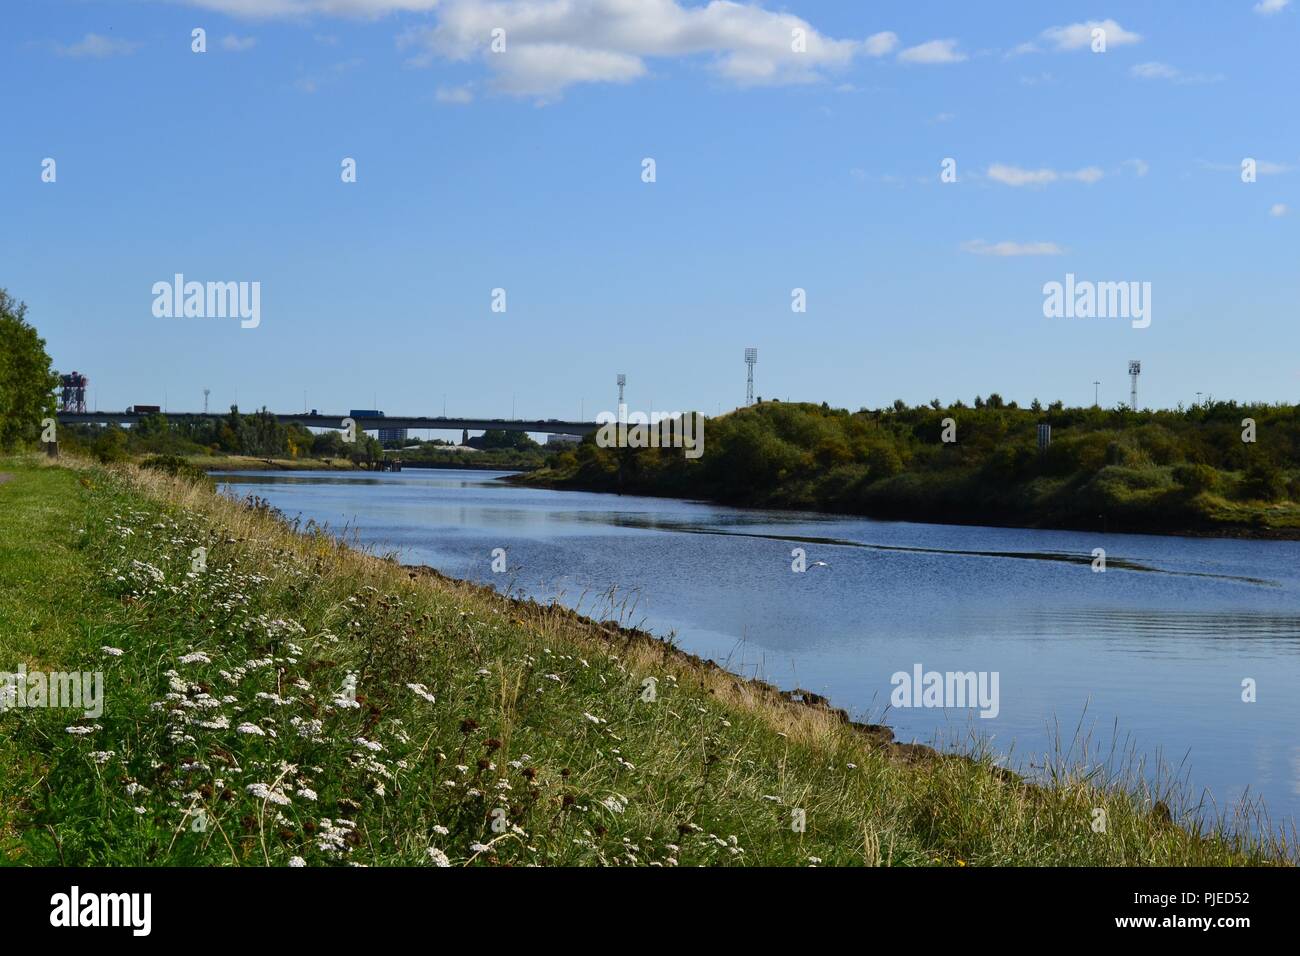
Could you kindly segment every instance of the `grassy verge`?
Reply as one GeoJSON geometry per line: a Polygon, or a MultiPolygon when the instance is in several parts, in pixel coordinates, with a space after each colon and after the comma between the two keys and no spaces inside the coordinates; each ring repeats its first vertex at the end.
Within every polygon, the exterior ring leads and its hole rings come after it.
{"type": "Polygon", "coordinates": [[[1062,777],[1053,788],[1032,787],[983,758],[948,757],[889,742],[886,731],[863,732],[826,707],[801,705],[646,637],[354,552],[321,533],[296,534],[275,516],[216,497],[205,486],[156,472],[9,458],[0,464],[14,479],[0,486],[0,669],[103,671],[106,708],[97,718],[69,710],[13,707],[0,715],[0,859],[17,864],[720,865],[1172,865],[1265,864],[1290,858],[1287,845],[1174,825],[1153,801],[1092,778],[1062,777]],[[1105,832],[1094,831],[1095,807],[1106,812],[1105,832]]]}

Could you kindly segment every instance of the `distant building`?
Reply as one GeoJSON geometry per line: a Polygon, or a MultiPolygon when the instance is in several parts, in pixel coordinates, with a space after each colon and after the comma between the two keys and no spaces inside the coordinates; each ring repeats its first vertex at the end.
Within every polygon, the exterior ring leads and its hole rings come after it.
{"type": "Polygon", "coordinates": [[[378,438],[381,442],[388,441],[396,441],[405,442],[408,437],[408,429],[404,428],[380,428],[378,431],[378,438]]]}
{"type": "Polygon", "coordinates": [[[550,434],[545,445],[550,446],[575,445],[580,444],[582,440],[580,436],[561,434],[550,434]]]}

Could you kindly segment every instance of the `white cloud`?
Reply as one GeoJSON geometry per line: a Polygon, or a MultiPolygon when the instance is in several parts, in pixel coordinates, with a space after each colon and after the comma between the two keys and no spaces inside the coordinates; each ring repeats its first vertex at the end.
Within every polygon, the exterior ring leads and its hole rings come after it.
{"type": "Polygon", "coordinates": [[[1280,12],[1286,8],[1289,4],[1291,0],[1261,0],[1252,7],[1256,13],[1262,16],[1270,16],[1280,12]]]}
{"type": "Polygon", "coordinates": [[[79,41],[70,45],[57,45],[55,49],[60,55],[75,58],[103,58],[119,55],[129,55],[139,48],[139,43],[108,37],[93,33],[88,33],[79,41]]]}
{"type": "MultiPolygon", "coordinates": [[[[313,14],[373,18],[396,12],[430,13],[434,25],[409,28],[399,38],[399,48],[412,48],[407,64],[426,67],[436,59],[459,61],[480,59],[496,77],[491,86],[500,91],[549,99],[578,83],[624,83],[649,74],[648,58],[709,57],[716,73],[741,86],[815,82],[861,56],[880,58],[894,52],[900,40],[895,33],[882,30],[863,39],[827,37],[795,14],[765,10],[755,2],[700,0],[184,0],[190,4],[244,18],[300,17],[313,14]],[[490,49],[493,29],[505,30],[506,50],[496,53],[490,49]]],[[[950,51],[953,60],[966,58],[950,51]]]]}
{"type": "MultiPolygon", "coordinates": [[[[592,50],[560,44],[533,44],[520,47],[501,63],[497,76],[497,88],[504,92],[523,95],[551,96],[575,83],[590,82],[625,83],[645,75],[646,69],[642,60],[634,55],[603,50],[592,50]]],[[[758,69],[757,64],[750,63],[748,69],[758,69]]]]}
{"type": "Polygon", "coordinates": [[[474,97],[471,89],[468,85],[455,87],[439,87],[435,95],[438,102],[452,104],[466,104],[471,103],[474,97]]]}
{"type": "Polygon", "coordinates": [[[1083,168],[1076,171],[1059,171],[1047,168],[1032,170],[1004,164],[993,164],[985,171],[988,178],[1006,185],[1015,187],[1028,186],[1042,186],[1061,180],[1076,181],[1091,184],[1103,179],[1104,173],[1099,167],[1093,166],[1083,168]]]}
{"type": "Polygon", "coordinates": [[[848,66],[856,56],[883,56],[896,46],[897,36],[880,32],[864,40],[827,38],[798,16],[768,11],[752,5],[713,0],[701,6],[686,6],[679,0],[500,0],[491,4],[470,0],[444,0],[438,5],[436,26],[409,30],[399,40],[399,47],[416,49],[412,64],[427,65],[437,58],[455,61],[481,60],[495,75],[494,88],[505,92],[551,99],[575,83],[628,82],[648,74],[647,58],[710,57],[713,70],[738,86],[819,81],[827,71],[848,66]],[[505,51],[491,51],[492,30],[505,30],[505,51]]]}
{"type": "Polygon", "coordinates": [[[1288,208],[1286,204],[1280,203],[1276,203],[1271,206],[1270,211],[1270,215],[1274,217],[1281,217],[1287,214],[1288,208]]]}
{"type": "Polygon", "coordinates": [[[1001,257],[1040,256],[1051,256],[1064,254],[1064,250],[1054,242],[1026,242],[1004,241],[992,243],[979,239],[963,242],[961,246],[963,251],[974,254],[1001,257]]]}
{"type": "Polygon", "coordinates": [[[930,41],[905,49],[898,54],[898,58],[901,62],[920,64],[942,64],[960,62],[967,59],[966,55],[956,50],[958,41],[954,39],[940,39],[930,41]]]}
{"type": "Polygon", "coordinates": [[[376,18],[394,12],[424,12],[432,10],[439,5],[440,0],[188,0],[190,5],[239,17],[254,19],[267,19],[283,17],[297,17],[312,14],[319,14],[363,18],[376,18]]]}
{"type": "Polygon", "coordinates": [[[895,33],[887,31],[869,36],[864,44],[864,52],[871,57],[878,57],[886,55],[894,50],[899,42],[899,38],[895,33]]]}
{"type": "Polygon", "coordinates": [[[233,34],[229,34],[222,38],[221,43],[222,48],[228,51],[235,52],[242,52],[250,49],[258,42],[254,36],[240,37],[233,34]]]}
{"type": "Polygon", "coordinates": [[[1133,169],[1134,173],[1137,177],[1142,177],[1146,176],[1150,168],[1148,163],[1141,159],[1136,158],[1123,161],[1122,166],[1133,169]]]}
{"type": "MultiPolygon", "coordinates": [[[[1296,168],[1289,164],[1263,160],[1255,160],[1255,171],[1257,175],[1277,175],[1291,172],[1296,168]]],[[[1231,172],[1238,175],[1242,168],[1240,162],[1232,163],[1215,163],[1199,160],[1199,165],[1207,169],[1220,172],[1231,172]]]]}
{"type": "Polygon", "coordinates": [[[1089,21],[1049,28],[1040,35],[1043,40],[1052,44],[1057,52],[1066,52],[1090,49],[1093,41],[1093,30],[1098,29],[1103,30],[1107,49],[1114,47],[1138,43],[1142,39],[1139,34],[1126,30],[1112,18],[1101,21],[1089,21]]]}
{"type": "Polygon", "coordinates": [[[1132,66],[1131,71],[1134,76],[1149,79],[1174,79],[1180,75],[1180,71],[1170,65],[1158,62],[1147,62],[1132,66]]]}
{"type": "Polygon", "coordinates": [[[1131,73],[1136,77],[1144,79],[1155,79],[1166,80],[1181,84],[1195,84],[1219,82],[1224,78],[1222,74],[1187,74],[1175,67],[1165,63],[1152,61],[1135,65],[1131,69],[1131,73]]]}

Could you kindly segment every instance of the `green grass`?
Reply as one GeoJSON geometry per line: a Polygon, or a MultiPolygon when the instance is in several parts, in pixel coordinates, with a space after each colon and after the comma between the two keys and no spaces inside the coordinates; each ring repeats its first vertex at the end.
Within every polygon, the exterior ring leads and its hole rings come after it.
{"type": "Polygon", "coordinates": [[[828,709],[798,705],[639,634],[357,553],[321,533],[296,534],[274,515],[218,498],[207,489],[155,472],[0,458],[13,480],[0,486],[0,670],[17,666],[104,671],[106,709],[96,720],[65,709],[12,709],[0,716],[0,858],[14,864],[143,865],[430,864],[443,853],[450,864],[634,865],[1174,865],[1263,864],[1292,858],[1286,843],[1179,828],[1151,811],[1155,794],[1131,794],[1115,783],[1063,774],[1050,789],[1027,785],[984,758],[943,757],[856,731],[828,709]],[[1094,807],[1108,814],[1105,833],[1093,832],[1094,807]],[[791,826],[799,809],[807,820],[803,833],[791,826]]]}
{"type": "Polygon", "coordinates": [[[332,470],[345,471],[358,470],[359,467],[346,458],[325,459],[303,458],[291,459],[279,458],[268,459],[251,456],[229,455],[197,455],[186,457],[189,462],[200,469],[212,471],[267,470],[285,470],[292,471],[315,470],[332,470]]]}

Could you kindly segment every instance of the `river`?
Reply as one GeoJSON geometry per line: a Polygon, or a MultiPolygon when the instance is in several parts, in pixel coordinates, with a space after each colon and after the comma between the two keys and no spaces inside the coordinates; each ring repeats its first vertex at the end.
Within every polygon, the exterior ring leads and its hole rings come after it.
{"type": "Polygon", "coordinates": [[[646,628],[736,672],[821,693],[859,719],[888,723],[900,739],[964,749],[979,739],[1011,767],[1035,775],[1056,754],[1073,762],[1139,770],[1146,779],[1177,777],[1210,816],[1246,797],[1263,799],[1275,826],[1300,818],[1300,543],[951,526],[778,511],[743,510],[687,501],[524,488],[496,480],[500,471],[409,470],[396,474],[247,472],[216,475],[227,494],[261,496],[289,516],[314,519],[374,550],[464,577],[646,628]],[[894,675],[918,669],[996,675],[996,717],[971,707],[890,706],[894,675]],[[792,571],[796,547],[805,551],[807,571],[792,571]],[[506,571],[493,571],[493,551],[504,548],[506,571]],[[1106,551],[1106,571],[1094,571],[1097,548],[1106,551]]]}

